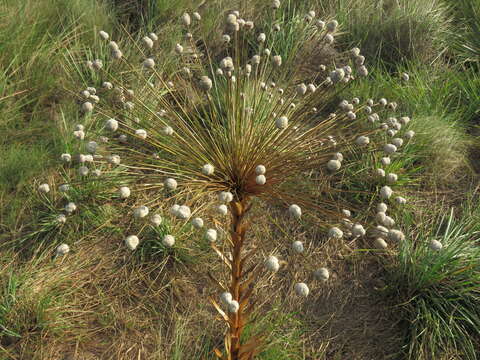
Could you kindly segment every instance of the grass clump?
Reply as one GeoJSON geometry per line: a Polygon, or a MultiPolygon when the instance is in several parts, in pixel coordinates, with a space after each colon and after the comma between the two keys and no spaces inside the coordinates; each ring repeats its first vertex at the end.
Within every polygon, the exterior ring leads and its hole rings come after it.
{"type": "Polygon", "coordinates": [[[454,217],[453,210],[447,215],[440,217],[433,223],[423,226],[416,232],[412,231],[405,241],[399,244],[399,250],[392,263],[385,264],[387,284],[386,293],[395,303],[394,311],[405,331],[405,353],[408,359],[421,359],[440,358],[446,355],[464,359],[477,359],[479,351],[480,315],[480,290],[478,286],[480,282],[480,248],[478,244],[480,237],[480,228],[478,221],[480,214],[478,207],[468,207],[460,218],[454,217]]]}

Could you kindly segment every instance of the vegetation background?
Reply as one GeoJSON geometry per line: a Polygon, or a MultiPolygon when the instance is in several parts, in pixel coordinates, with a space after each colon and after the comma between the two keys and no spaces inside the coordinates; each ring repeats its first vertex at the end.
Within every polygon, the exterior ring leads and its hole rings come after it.
{"type": "MultiPolygon", "coordinates": [[[[201,275],[202,264],[212,261],[208,256],[196,256],[193,236],[185,245],[185,251],[173,256],[147,245],[137,257],[126,253],[122,242],[121,211],[97,198],[105,189],[94,187],[80,190],[74,195],[83,210],[67,228],[54,227],[50,203],[35,190],[40,182],[59,184],[59,155],[73,146],[69,135],[79,120],[78,107],[67,89],[83,89],[85,83],[96,81],[78,60],[106,59],[106,48],[99,45],[98,30],[106,30],[122,43],[128,31],[136,39],[153,30],[159,35],[166,72],[173,62],[173,48],[180,34],[178,19],[184,11],[200,11],[204,33],[218,34],[225,11],[237,9],[255,22],[266,6],[264,1],[219,0],[200,3],[192,0],[0,0],[0,359],[213,359],[211,349],[223,339],[217,323],[211,320],[213,312],[206,300],[207,282],[201,275]],[[67,259],[53,260],[54,247],[64,242],[76,246],[67,259]]],[[[338,19],[343,33],[335,44],[340,51],[359,45],[371,72],[368,79],[346,88],[337,100],[355,96],[393,99],[412,117],[417,139],[406,149],[398,168],[404,177],[409,204],[398,221],[407,229],[407,241],[397,249],[380,254],[367,244],[321,243],[313,255],[321,258],[333,271],[331,281],[323,291],[301,306],[289,295],[289,283],[279,280],[279,293],[263,293],[262,302],[268,302],[266,318],[247,331],[266,329],[272,334],[260,359],[478,359],[480,351],[480,207],[478,203],[480,96],[480,0],[282,0],[286,23],[292,27],[292,36],[285,38],[286,58],[295,66],[303,57],[295,51],[301,36],[294,28],[308,10],[315,10],[319,18],[338,19]],[[447,250],[434,256],[425,245],[432,239],[440,239],[447,250]],[[402,71],[411,74],[406,86],[400,79],[402,71]]],[[[275,224],[260,203],[254,233],[267,237],[316,237],[314,228],[303,234],[294,233],[287,220],[275,224]]]]}

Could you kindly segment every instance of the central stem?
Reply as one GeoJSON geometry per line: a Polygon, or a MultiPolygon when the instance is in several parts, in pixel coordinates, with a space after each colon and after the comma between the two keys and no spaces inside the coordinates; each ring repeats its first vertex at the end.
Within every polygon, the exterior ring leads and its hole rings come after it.
{"type": "Polygon", "coordinates": [[[247,316],[243,313],[248,302],[242,297],[244,292],[241,284],[243,272],[242,250],[244,246],[246,227],[243,221],[247,210],[247,200],[233,202],[231,205],[232,221],[232,228],[231,237],[233,245],[232,258],[231,264],[232,266],[231,274],[230,291],[234,300],[238,301],[240,306],[237,312],[230,315],[231,322],[230,323],[229,333],[230,343],[229,360],[236,360],[240,359],[240,355],[241,345],[240,340],[246,321],[247,316]]]}

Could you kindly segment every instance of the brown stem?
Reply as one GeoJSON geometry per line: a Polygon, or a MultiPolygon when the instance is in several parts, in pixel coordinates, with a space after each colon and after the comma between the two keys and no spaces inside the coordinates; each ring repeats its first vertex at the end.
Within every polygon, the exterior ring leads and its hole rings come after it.
{"type": "Polygon", "coordinates": [[[229,329],[230,347],[228,357],[229,360],[236,360],[240,359],[240,355],[241,347],[240,338],[247,320],[247,316],[243,313],[247,304],[242,297],[244,293],[241,283],[243,272],[242,249],[244,245],[246,227],[243,222],[245,214],[247,210],[247,199],[234,202],[230,205],[232,216],[232,230],[231,234],[233,246],[232,257],[232,263],[230,289],[233,299],[238,301],[240,305],[237,313],[230,315],[232,321],[229,329]]]}

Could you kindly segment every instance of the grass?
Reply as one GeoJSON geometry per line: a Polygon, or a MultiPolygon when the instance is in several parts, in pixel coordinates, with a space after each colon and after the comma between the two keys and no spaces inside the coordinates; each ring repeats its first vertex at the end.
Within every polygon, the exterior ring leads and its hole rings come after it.
{"type": "MultiPolygon", "coordinates": [[[[385,264],[387,288],[386,293],[394,303],[395,312],[405,331],[405,353],[408,359],[428,359],[432,357],[439,358],[447,353],[462,359],[477,359],[480,324],[480,313],[478,307],[480,292],[478,285],[480,278],[480,267],[478,263],[480,252],[478,245],[480,238],[480,229],[478,225],[479,209],[475,207],[466,207],[461,217],[455,217],[453,211],[440,217],[431,224],[426,224],[416,231],[412,231],[405,242],[399,245],[399,252],[393,259],[389,258],[385,264]],[[429,242],[434,239],[440,241],[444,247],[440,252],[434,252],[429,247],[429,242]]],[[[413,223],[406,224],[414,227],[413,223]]]]}
{"type": "MultiPolygon", "coordinates": [[[[185,8],[201,11],[200,34],[215,45],[223,32],[219,14],[237,7],[255,22],[268,7],[256,0],[248,3],[219,1],[199,7],[187,0],[176,3],[160,0],[145,1],[142,6],[126,1],[107,2],[92,0],[17,1],[7,0],[0,5],[0,150],[0,238],[2,242],[0,272],[0,357],[12,359],[50,359],[68,354],[117,359],[137,358],[184,359],[212,357],[211,349],[223,341],[217,322],[210,321],[212,314],[202,300],[212,289],[200,270],[214,259],[205,253],[205,240],[187,228],[179,230],[182,247],[179,252],[167,252],[159,240],[167,229],[149,230],[136,258],[125,255],[122,228],[135,229],[136,223],[125,225],[129,207],[143,199],[133,199],[119,209],[117,199],[110,200],[119,183],[114,179],[102,185],[92,182],[64,196],[52,191],[52,202],[38,196],[35,186],[44,181],[58,185],[73,180],[58,175],[58,154],[75,150],[71,135],[74,125],[83,121],[69,93],[63,90],[101,84],[97,74],[83,69],[85,59],[108,58],[108,48],[98,46],[98,29],[106,30],[127,50],[129,41],[123,27],[140,31],[132,36],[136,39],[153,30],[159,33],[166,74],[175,66],[172,50],[181,32],[177,20],[185,8]],[[53,223],[67,198],[79,203],[80,209],[63,228],[53,223]],[[55,245],[65,242],[71,245],[73,252],[63,259],[52,259],[55,245]]],[[[363,98],[382,97],[398,101],[403,112],[414,118],[408,127],[416,132],[415,142],[405,146],[404,153],[387,169],[399,174],[409,204],[406,210],[393,211],[396,222],[409,231],[406,243],[391,248],[380,265],[371,266],[370,241],[323,243],[323,230],[310,226],[305,233],[286,219],[274,228],[266,215],[253,232],[269,240],[264,254],[277,250],[277,243],[299,238],[322,245],[313,258],[332,269],[332,280],[300,315],[298,304],[291,299],[290,274],[285,272],[277,285],[281,296],[273,300],[262,284],[260,299],[270,308],[265,322],[247,331],[267,330],[273,334],[260,359],[382,358],[386,353],[397,352],[410,359],[449,358],[475,359],[480,347],[474,335],[479,329],[478,210],[474,205],[457,216],[434,209],[437,200],[463,207],[471,184],[476,185],[478,168],[471,164],[479,106],[478,37],[477,0],[445,1],[405,1],[398,7],[394,1],[331,0],[292,6],[293,2],[281,1],[286,18],[277,20],[290,31],[280,40],[288,50],[283,54],[292,68],[306,60],[297,54],[308,34],[302,32],[304,13],[313,8],[325,19],[336,16],[346,34],[335,42],[341,51],[359,44],[370,66],[371,76],[339,95],[339,100],[361,93],[363,98]],[[426,244],[434,237],[446,245],[441,253],[432,253],[426,244]],[[401,342],[382,345],[374,340],[385,333],[401,342]],[[398,78],[405,70],[412,77],[406,87],[398,78]],[[376,328],[378,311],[389,316],[376,328]],[[379,293],[370,282],[385,281],[379,293]],[[375,311],[386,300],[392,308],[375,311]],[[395,313],[409,321],[396,321],[395,313]]],[[[365,157],[363,166],[348,170],[361,178],[350,183],[349,188],[363,188],[372,159],[365,157]]],[[[266,206],[257,216],[273,213],[278,209],[266,206]]],[[[296,258],[285,252],[285,259],[293,262],[296,258]]],[[[121,72],[107,68],[114,77],[121,72]]]]}

